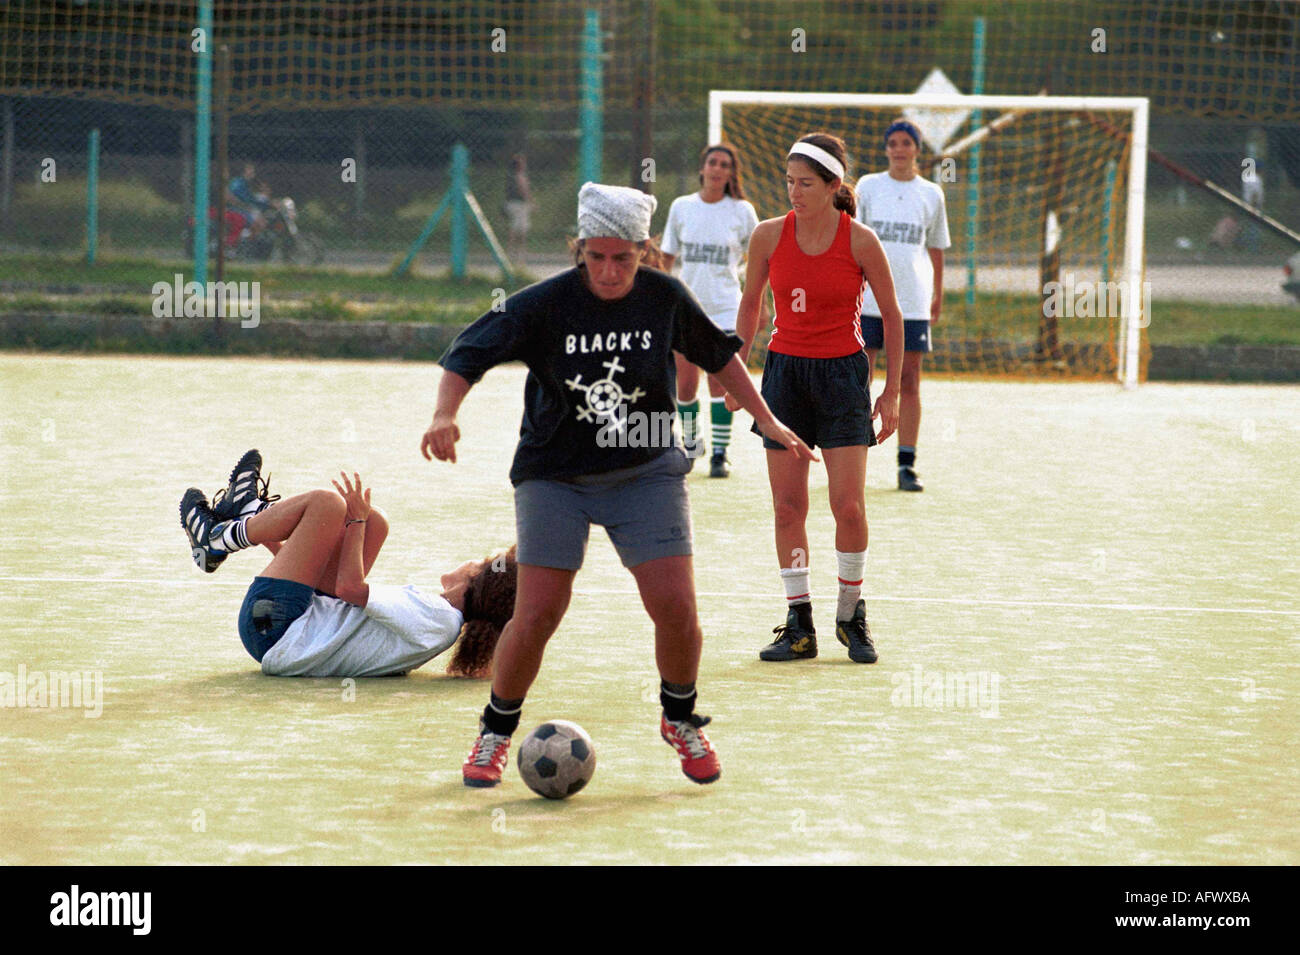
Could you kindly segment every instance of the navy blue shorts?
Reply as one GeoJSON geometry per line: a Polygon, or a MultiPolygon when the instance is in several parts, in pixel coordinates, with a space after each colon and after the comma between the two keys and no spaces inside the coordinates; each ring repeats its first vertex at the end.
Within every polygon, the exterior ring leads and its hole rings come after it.
{"type": "Polygon", "coordinates": [[[316,592],[312,587],[290,580],[257,576],[246,594],[238,619],[238,629],[243,644],[252,657],[260,663],[265,655],[283,635],[290,625],[308,609],[316,592]]]}
{"type": "MultiPolygon", "coordinates": [[[[793,431],[810,447],[832,448],[857,445],[872,446],[877,444],[872,423],[870,386],[871,370],[864,351],[832,359],[797,357],[769,351],[764,366],[761,388],[762,396],[778,420],[793,431]]],[[[763,436],[764,448],[781,451],[783,446],[763,436]]],[[[751,429],[754,433],[762,434],[755,424],[751,429]]]]}
{"type": "MultiPolygon", "coordinates": [[[[931,352],[933,348],[930,332],[930,322],[926,320],[904,320],[904,352],[931,352]]],[[[883,320],[877,316],[863,315],[859,317],[865,349],[880,350],[884,345],[883,320]]]]}

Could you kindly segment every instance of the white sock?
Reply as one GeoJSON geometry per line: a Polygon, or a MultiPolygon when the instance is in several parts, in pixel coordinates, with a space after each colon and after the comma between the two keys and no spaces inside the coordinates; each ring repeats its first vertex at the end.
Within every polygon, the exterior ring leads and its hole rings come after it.
{"type": "Polygon", "coordinates": [[[265,500],[258,498],[254,498],[247,502],[240,513],[239,518],[246,519],[252,517],[271,506],[275,502],[265,500]]]}
{"type": "Polygon", "coordinates": [[[810,586],[810,570],[806,567],[799,568],[784,568],[780,570],[780,574],[785,592],[788,606],[792,606],[803,603],[810,603],[811,599],[810,586]]]}
{"type": "Polygon", "coordinates": [[[846,621],[851,619],[861,596],[861,588],[867,550],[859,552],[845,552],[835,551],[838,568],[838,591],[836,621],[846,621]]]}
{"type": "Polygon", "coordinates": [[[227,552],[232,552],[244,549],[251,546],[247,537],[246,530],[247,516],[229,521],[217,526],[220,531],[218,546],[227,552]]]}

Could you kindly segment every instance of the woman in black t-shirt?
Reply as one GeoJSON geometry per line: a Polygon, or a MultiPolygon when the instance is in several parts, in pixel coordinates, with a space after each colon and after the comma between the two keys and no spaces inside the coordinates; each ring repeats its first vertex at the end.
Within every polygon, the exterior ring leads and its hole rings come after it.
{"type": "Polygon", "coordinates": [[[460,433],[455,417],[466,393],[491,366],[518,360],[529,366],[521,436],[510,475],[515,488],[519,572],[514,616],[497,643],[491,697],[462,776],[468,786],[493,786],[499,782],[526,693],[537,675],[546,644],[566,612],[591,523],[602,525],[634,578],[656,631],[656,658],[661,678],[661,735],[677,750],[687,777],[704,784],[720,776],[719,760],[701,729],[709,720],[694,713],[695,685],[701,646],[694,591],[689,508],[684,477],[689,465],[671,421],[674,409],[674,350],[718,378],[769,437],[810,460],[812,451],[772,415],[737,356],[739,340],[715,327],[680,280],[643,266],[655,198],[632,189],[586,183],[579,194],[579,266],[520,291],[461,333],[440,361],[444,368],[433,421],[420,442],[423,455],[453,462],[460,433]]]}

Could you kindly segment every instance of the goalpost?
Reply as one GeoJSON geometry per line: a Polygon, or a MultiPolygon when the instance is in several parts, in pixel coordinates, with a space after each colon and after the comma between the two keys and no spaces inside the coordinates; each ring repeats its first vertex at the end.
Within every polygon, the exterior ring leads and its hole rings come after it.
{"type": "Polygon", "coordinates": [[[1149,301],[1145,291],[1143,237],[1149,100],[1142,97],[1093,97],[926,94],[909,95],[712,90],[709,97],[709,142],[730,141],[743,152],[745,190],[764,218],[787,213],[784,161],[790,145],[800,136],[820,129],[844,138],[849,152],[849,180],[886,169],[882,134],[892,119],[907,115],[923,132],[921,170],[944,188],[952,243],[946,254],[944,305],[929,364],[937,369],[1039,377],[1115,378],[1131,389],[1142,375],[1149,301]],[[978,157],[978,183],[966,175],[970,158],[978,157]],[[971,111],[983,117],[978,127],[971,125],[971,111]]]}

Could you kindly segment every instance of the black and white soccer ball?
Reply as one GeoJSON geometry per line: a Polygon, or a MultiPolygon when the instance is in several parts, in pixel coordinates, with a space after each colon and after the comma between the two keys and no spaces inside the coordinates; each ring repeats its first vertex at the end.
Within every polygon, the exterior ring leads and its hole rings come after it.
{"type": "Polygon", "coordinates": [[[549,799],[563,799],[580,791],[592,778],[596,765],[596,755],[591,739],[581,727],[571,721],[553,720],[542,724],[526,737],[518,750],[517,762],[520,773],[527,785],[536,793],[549,799]]]}

